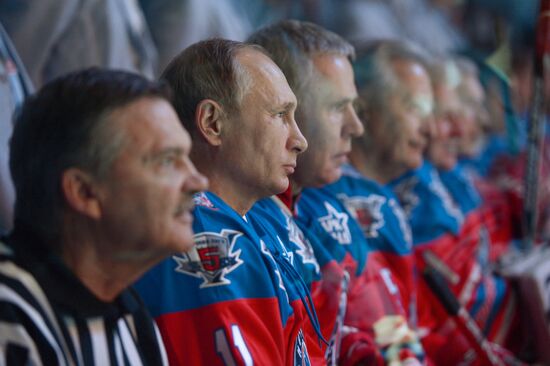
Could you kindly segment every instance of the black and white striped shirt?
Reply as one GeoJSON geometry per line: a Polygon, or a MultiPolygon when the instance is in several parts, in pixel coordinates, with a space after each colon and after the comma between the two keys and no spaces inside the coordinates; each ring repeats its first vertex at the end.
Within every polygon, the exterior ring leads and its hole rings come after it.
{"type": "Polygon", "coordinates": [[[168,365],[167,359],[159,331],[136,293],[132,290],[125,290],[113,303],[105,303],[96,298],[53,254],[34,242],[36,238],[20,234],[0,243],[0,365],[151,365],[168,365]]]}

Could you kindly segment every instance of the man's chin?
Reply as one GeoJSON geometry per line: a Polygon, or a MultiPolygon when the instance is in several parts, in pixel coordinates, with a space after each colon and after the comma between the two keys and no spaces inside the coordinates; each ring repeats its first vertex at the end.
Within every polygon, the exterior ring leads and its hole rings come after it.
{"type": "Polygon", "coordinates": [[[284,192],[288,189],[290,182],[289,178],[287,177],[286,177],[279,182],[273,185],[272,189],[269,190],[269,192],[265,192],[265,197],[261,197],[263,198],[272,196],[280,194],[284,192]]]}
{"type": "Polygon", "coordinates": [[[341,178],[342,174],[342,169],[340,166],[335,168],[330,171],[325,172],[325,174],[324,174],[318,178],[317,182],[316,187],[322,187],[326,185],[331,184],[337,181],[341,178]]]}

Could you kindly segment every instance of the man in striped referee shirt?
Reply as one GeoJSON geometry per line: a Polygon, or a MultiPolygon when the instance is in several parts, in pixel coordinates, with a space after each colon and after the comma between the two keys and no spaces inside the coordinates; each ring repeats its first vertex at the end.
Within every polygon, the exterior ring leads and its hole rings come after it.
{"type": "Polygon", "coordinates": [[[188,157],[191,141],[170,104],[169,93],[164,86],[130,73],[92,68],[64,76],[51,82],[26,101],[16,121],[10,147],[10,167],[16,191],[15,223],[13,232],[0,243],[0,365],[160,365],[168,364],[159,332],[135,292],[128,288],[143,272],[171,253],[189,250],[192,245],[192,193],[206,188],[208,180],[198,173],[188,157]]]}

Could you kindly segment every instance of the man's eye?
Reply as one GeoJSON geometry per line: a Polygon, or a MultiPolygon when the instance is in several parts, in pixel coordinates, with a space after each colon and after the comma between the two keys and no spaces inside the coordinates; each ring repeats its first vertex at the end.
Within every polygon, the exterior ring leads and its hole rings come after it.
{"type": "Polygon", "coordinates": [[[174,156],[163,156],[160,160],[160,165],[163,166],[170,166],[174,165],[176,160],[174,156]]]}
{"type": "Polygon", "coordinates": [[[284,118],[286,116],[287,112],[286,111],[283,111],[276,113],[276,117],[280,118],[284,118]]]}

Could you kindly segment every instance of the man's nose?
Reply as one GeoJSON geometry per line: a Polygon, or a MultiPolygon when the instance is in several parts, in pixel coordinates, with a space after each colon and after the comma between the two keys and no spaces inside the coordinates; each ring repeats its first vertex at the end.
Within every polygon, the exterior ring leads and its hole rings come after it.
{"type": "Polygon", "coordinates": [[[344,124],[343,129],[343,137],[358,137],[364,134],[364,127],[355,110],[352,104],[346,107],[346,112],[344,124]]]}

